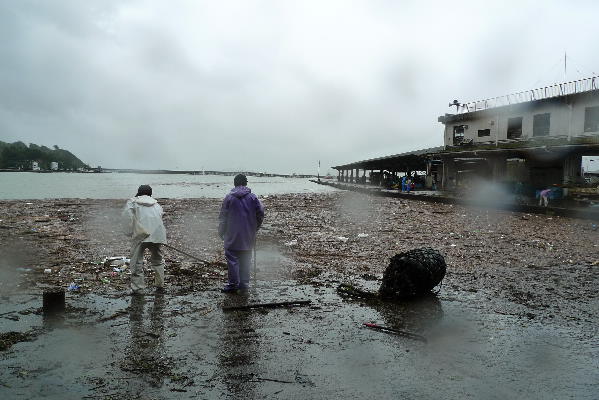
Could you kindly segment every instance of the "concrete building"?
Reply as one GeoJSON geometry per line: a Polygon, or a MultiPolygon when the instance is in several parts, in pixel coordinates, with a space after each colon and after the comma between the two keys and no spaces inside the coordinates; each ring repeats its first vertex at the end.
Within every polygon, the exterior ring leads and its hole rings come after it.
{"type": "Polygon", "coordinates": [[[50,167],[51,170],[53,171],[57,171],[58,169],[58,162],[51,162],[50,167]]]}
{"type": "Polygon", "coordinates": [[[498,181],[518,181],[541,187],[554,184],[569,185],[583,183],[581,156],[599,154],[599,78],[589,78],[560,84],[485,100],[462,104],[455,100],[450,106],[455,106],[457,112],[439,117],[439,121],[444,124],[444,151],[436,155],[443,161],[442,186],[449,189],[459,185],[465,178],[463,171],[498,181]],[[519,163],[518,168],[509,168],[510,164],[519,163]],[[518,172],[515,176],[510,174],[510,170],[518,172]]]}
{"type": "Polygon", "coordinates": [[[31,164],[31,169],[34,171],[40,171],[40,169],[39,165],[37,161],[32,161],[31,164]]]}

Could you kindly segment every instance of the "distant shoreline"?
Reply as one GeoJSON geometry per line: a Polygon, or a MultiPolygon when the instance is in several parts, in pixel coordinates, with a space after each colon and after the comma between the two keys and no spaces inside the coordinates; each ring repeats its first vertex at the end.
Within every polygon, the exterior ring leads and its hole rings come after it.
{"type": "Polygon", "coordinates": [[[300,174],[288,174],[262,173],[247,171],[209,171],[187,170],[154,170],[132,169],[123,169],[103,168],[100,170],[74,171],[68,171],[60,170],[56,171],[52,170],[42,170],[38,171],[28,170],[0,169],[0,172],[23,172],[46,173],[124,173],[147,174],[172,174],[195,175],[202,175],[233,176],[241,173],[248,176],[265,177],[299,178],[316,178],[316,175],[300,174]]]}

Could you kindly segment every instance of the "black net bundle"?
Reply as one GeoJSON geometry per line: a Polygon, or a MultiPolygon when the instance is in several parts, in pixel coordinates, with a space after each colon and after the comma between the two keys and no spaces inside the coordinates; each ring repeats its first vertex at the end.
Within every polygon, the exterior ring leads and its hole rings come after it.
{"type": "Polygon", "coordinates": [[[434,287],[441,283],[446,273],[446,264],[444,258],[438,251],[431,248],[419,248],[397,254],[390,259],[390,263],[384,273],[382,283],[379,289],[380,296],[384,298],[407,298],[425,295],[431,291],[434,287]]]}

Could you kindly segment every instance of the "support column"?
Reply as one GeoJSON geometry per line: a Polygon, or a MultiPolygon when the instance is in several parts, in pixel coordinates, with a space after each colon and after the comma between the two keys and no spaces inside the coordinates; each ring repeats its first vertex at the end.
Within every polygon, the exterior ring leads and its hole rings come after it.
{"type": "Polygon", "coordinates": [[[582,182],[583,178],[581,175],[582,160],[582,156],[579,154],[569,154],[563,161],[563,184],[578,184],[582,182]]]}
{"type": "Polygon", "coordinates": [[[492,178],[493,182],[499,182],[507,180],[507,160],[505,156],[501,156],[497,156],[489,157],[487,160],[491,168],[492,178]]]}
{"type": "Polygon", "coordinates": [[[443,166],[442,189],[447,190],[452,189],[456,187],[457,170],[454,159],[450,158],[444,158],[443,161],[443,166]]]}
{"type": "Polygon", "coordinates": [[[354,182],[354,172],[353,167],[350,171],[351,175],[350,174],[349,182],[352,183],[354,182]]]}

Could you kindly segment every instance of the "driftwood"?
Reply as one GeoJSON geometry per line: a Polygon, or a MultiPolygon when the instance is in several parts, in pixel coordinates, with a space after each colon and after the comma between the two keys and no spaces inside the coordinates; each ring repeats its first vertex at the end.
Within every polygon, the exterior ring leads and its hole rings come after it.
{"type": "Polygon", "coordinates": [[[300,306],[307,305],[311,304],[311,300],[299,300],[297,301],[274,302],[270,303],[258,303],[239,306],[226,306],[222,307],[222,311],[226,311],[248,310],[256,308],[272,308],[288,306],[300,306]]]}
{"type": "Polygon", "coordinates": [[[413,333],[392,328],[386,327],[371,323],[364,323],[364,327],[365,326],[371,329],[378,330],[387,333],[391,333],[406,337],[426,343],[427,339],[423,336],[418,334],[413,333]]]}
{"type": "Polygon", "coordinates": [[[368,299],[376,299],[379,297],[378,294],[379,293],[366,291],[355,287],[351,285],[342,283],[338,286],[337,291],[341,294],[347,295],[353,297],[368,299]]]}

